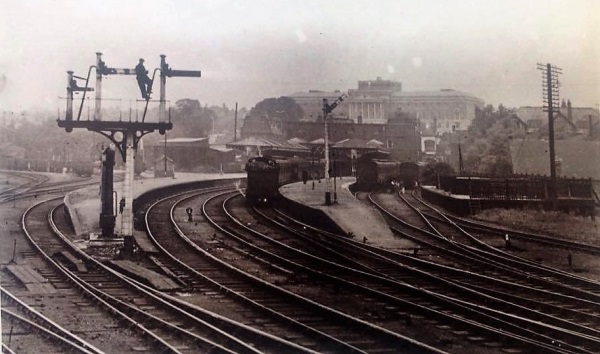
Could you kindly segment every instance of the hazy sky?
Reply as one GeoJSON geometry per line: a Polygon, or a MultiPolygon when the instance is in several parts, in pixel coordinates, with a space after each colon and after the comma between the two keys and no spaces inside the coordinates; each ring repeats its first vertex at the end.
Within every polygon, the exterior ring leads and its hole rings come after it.
{"type": "MultiPolygon", "coordinates": [[[[0,111],[18,111],[34,108],[63,109],[67,69],[85,77],[90,65],[95,64],[95,51],[101,51],[108,67],[133,68],[140,57],[145,58],[148,70],[158,66],[160,53],[167,55],[167,61],[173,69],[202,70],[202,78],[175,78],[167,80],[167,98],[173,102],[181,98],[199,99],[201,103],[233,106],[236,101],[249,109],[262,99],[312,89],[345,91],[357,87],[357,81],[379,78],[402,81],[404,91],[433,90],[452,88],[471,93],[494,105],[502,103],[510,107],[525,105],[541,106],[541,72],[536,69],[536,62],[551,63],[563,69],[560,98],[570,98],[574,106],[596,106],[600,101],[600,0],[471,1],[333,0],[192,1],[174,0],[117,1],[113,0],[0,0],[0,111]]],[[[140,96],[134,76],[114,76],[104,79],[103,97],[124,99],[124,104],[140,96]]]]}

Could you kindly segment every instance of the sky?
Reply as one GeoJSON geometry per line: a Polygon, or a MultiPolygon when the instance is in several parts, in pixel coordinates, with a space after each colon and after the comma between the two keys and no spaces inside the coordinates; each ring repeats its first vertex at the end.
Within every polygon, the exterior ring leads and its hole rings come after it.
{"type": "MultiPolygon", "coordinates": [[[[592,0],[452,0],[378,0],[237,0],[128,0],[18,0],[0,0],[0,111],[64,110],[68,69],[85,77],[90,66],[95,64],[95,52],[101,52],[108,67],[133,68],[141,57],[150,71],[159,66],[161,53],[173,69],[202,71],[202,78],[172,78],[167,81],[167,99],[172,103],[181,98],[198,99],[202,104],[252,107],[264,98],[285,96],[298,91],[319,90],[329,91],[355,89],[359,80],[388,79],[402,82],[404,91],[430,91],[450,88],[470,93],[495,106],[501,103],[509,107],[542,106],[542,72],[536,69],[536,63],[550,63],[562,69],[560,97],[571,100],[574,107],[598,107],[600,98],[600,1],[592,0]]],[[[103,80],[102,94],[110,105],[125,109],[135,104],[140,95],[134,76],[111,75],[103,80]]]]}

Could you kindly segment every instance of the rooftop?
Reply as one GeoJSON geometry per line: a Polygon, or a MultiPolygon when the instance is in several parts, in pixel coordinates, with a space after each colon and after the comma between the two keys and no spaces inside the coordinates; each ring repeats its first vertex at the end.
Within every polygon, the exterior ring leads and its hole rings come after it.
{"type": "Polygon", "coordinates": [[[299,144],[292,141],[287,141],[283,142],[261,137],[249,137],[244,139],[226,144],[227,147],[232,148],[241,148],[252,147],[262,149],[280,150],[301,151],[307,151],[307,148],[299,144]]]}

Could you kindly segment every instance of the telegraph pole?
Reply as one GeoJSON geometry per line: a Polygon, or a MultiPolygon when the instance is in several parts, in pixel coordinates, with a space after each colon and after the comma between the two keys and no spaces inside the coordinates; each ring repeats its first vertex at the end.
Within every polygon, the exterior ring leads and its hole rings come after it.
{"type": "Polygon", "coordinates": [[[542,79],[544,110],[548,112],[549,142],[550,164],[550,177],[549,194],[548,196],[551,202],[553,210],[556,210],[558,205],[557,194],[555,150],[554,131],[554,109],[559,109],[559,84],[558,75],[562,73],[562,69],[552,65],[550,63],[542,64],[538,63],[537,68],[542,71],[542,79]]]}
{"type": "Polygon", "coordinates": [[[329,169],[329,150],[328,143],[328,128],[327,117],[330,111],[328,101],[325,97],[323,100],[323,108],[324,130],[324,145],[325,169],[324,173],[325,181],[325,205],[331,205],[330,178],[329,169]]]}

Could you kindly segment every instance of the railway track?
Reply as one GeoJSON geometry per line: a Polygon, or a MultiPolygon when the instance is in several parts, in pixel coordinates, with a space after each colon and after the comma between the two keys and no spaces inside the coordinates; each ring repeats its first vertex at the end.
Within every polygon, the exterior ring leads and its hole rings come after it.
{"type": "MultiPolygon", "coordinates": [[[[66,238],[62,234],[60,239],[47,236],[49,226],[53,232],[59,233],[51,215],[44,223],[39,219],[48,215],[48,207],[41,207],[46,203],[39,203],[28,210],[23,217],[23,227],[31,239],[51,261],[53,255],[70,252],[86,264],[86,271],[72,271],[68,269],[72,264],[55,261],[55,266],[62,274],[57,275],[76,285],[79,291],[100,304],[122,322],[121,325],[130,326],[138,333],[147,336],[152,344],[141,348],[145,350],[177,353],[191,351],[222,353],[238,352],[251,353],[258,351],[243,342],[221,330],[201,320],[190,310],[183,309],[173,305],[173,301],[164,299],[154,291],[110,269],[86,254],[68,246],[66,238]]],[[[52,210],[61,202],[55,201],[52,210]]]]}
{"type": "MultiPolygon", "coordinates": [[[[222,249],[214,236],[215,231],[201,216],[196,216],[194,223],[195,232],[185,235],[176,224],[174,211],[176,205],[184,204],[189,198],[202,199],[207,198],[223,190],[231,190],[230,187],[217,187],[164,198],[149,206],[145,215],[148,235],[159,251],[149,256],[152,267],[158,271],[164,268],[175,279],[184,286],[192,299],[186,298],[187,302],[198,304],[212,311],[220,313],[251,328],[258,326],[264,331],[268,331],[273,337],[257,336],[252,331],[248,331],[247,341],[268,351],[295,353],[312,352],[312,349],[302,347],[311,345],[310,337],[302,334],[308,329],[300,330],[293,336],[295,340],[301,342],[303,346],[278,338],[291,337],[289,328],[297,325],[289,319],[273,312],[231,286],[235,280],[223,281],[235,276],[228,267],[220,267],[209,253],[222,249]],[[193,242],[190,238],[198,239],[198,234],[209,235],[209,242],[200,246],[193,242]]],[[[333,348],[350,350],[335,342],[329,346],[322,346],[327,351],[333,348]]],[[[181,217],[187,213],[180,211],[181,217]]]]}
{"type": "MultiPolygon", "coordinates": [[[[242,339],[239,344],[223,344],[224,339],[213,333],[207,345],[214,351],[256,352],[398,352],[400,347],[407,351],[434,352],[450,350],[454,339],[448,335],[434,338],[428,332],[416,340],[405,334],[415,325],[417,334],[428,328],[461,337],[467,345],[461,348],[461,353],[487,344],[486,351],[588,353],[599,347],[598,312],[585,313],[579,304],[595,302],[583,299],[570,309],[562,306],[563,296],[559,295],[544,305],[544,301],[528,299],[521,307],[532,307],[518,312],[512,303],[520,300],[514,296],[504,303],[496,298],[503,294],[478,278],[459,269],[433,270],[438,264],[425,264],[420,257],[428,253],[442,254],[445,242],[438,239],[430,245],[421,243],[418,257],[410,252],[389,252],[310,228],[280,214],[247,210],[238,194],[213,190],[187,193],[159,201],[146,215],[149,232],[161,250],[143,261],[157,271],[169,274],[181,284],[185,297],[162,294],[120,274],[73,249],[67,248],[87,265],[88,271],[83,274],[67,269],[73,266],[58,254],[66,252],[51,242],[45,245],[63,273],[60,277],[87,289],[90,297],[149,327],[148,335],[172,348],[164,350],[178,352],[201,348],[197,342],[208,335],[192,334],[165,335],[165,327],[199,327],[186,321],[193,317],[242,339]],[[212,302],[216,309],[225,307],[239,316],[234,321],[193,306],[196,301],[202,306],[212,302]],[[157,310],[153,316],[146,317],[162,300],[171,304],[180,315],[175,316],[157,310]],[[187,207],[195,208],[194,221],[187,221],[187,207]],[[86,279],[91,270],[100,274],[86,279]],[[236,345],[252,343],[249,347],[236,348],[236,345]],[[139,291],[147,293],[141,298],[139,291]]],[[[542,286],[532,292],[552,292],[542,286]]],[[[415,245],[423,241],[415,237],[415,245]]]]}
{"type": "MultiPolygon", "coordinates": [[[[138,349],[148,347],[148,342],[138,334],[130,333],[129,329],[123,329],[126,340],[115,341],[111,333],[120,324],[107,311],[97,307],[92,299],[85,297],[58,269],[59,264],[58,255],[51,254],[44,254],[39,246],[33,243],[31,236],[45,238],[52,234],[47,219],[48,214],[54,206],[60,204],[60,197],[42,202],[24,212],[21,221],[21,225],[24,231],[24,242],[20,242],[16,253],[17,257],[10,263],[2,267],[2,289],[11,293],[24,304],[33,308],[78,337],[98,348],[104,348],[113,353],[118,346],[120,352],[135,352],[134,348],[138,349]],[[16,274],[21,274],[18,278],[16,274]]],[[[16,352],[54,352],[43,343],[37,343],[33,340],[21,344],[21,348],[16,352]]],[[[41,332],[36,332],[41,337],[41,332]]]]}
{"type": "MultiPolygon", "coordinates": [[[[331,264],[327,265],[324,259],[313,258],[303,263],[319,269],[318,271],[314,270],[310,270],[309,266],[305,265],[303,271],[308,273],[311,279],[325,276],[319,272],[322,272],[327,268],[328,272],[335,273],[335,278],[327,275],[322,283],[336,284],[339,287],[349,287],[353,293],[360,292],[376,298],[378,302],[383,304],[391,309],[400,307],[404,309],[412,307],[418,311],[421,315],[426,314],[437,319],[440,319],[449,323],[457,324],[456,317],[452,319],[451,316],[445,316],[439,311],[433,311],[434,303],[445,303],[446,309],[451,308],[459,312],[455,303],[449,302],[449,299],[443,299],[431,293],[426,294],[422,293],[414,295],[420,291],[405,285],[400,281],[391,281],[380,276],[376,276],[362,272],[357,271],[348,267],[339,268],[339,265],[331,264]],[[420,298],[421,304],[414,298],[419,296],[423,298],[427,298],[427,302],[420,298]],[[412,298],[406,299],[408,293],[412,298]]],[[[484,316],[485,320],[470,328],[475,331],[475,327],[479,328],[479,332],[488,330],[487,334],[488,339],[495,329],[485,324],[496,321],[496,325],[504,329],[515,325],[509,322],[518,322],[513,320],[498,324],[497,319],[489,315],[478,314],[482,316],[481,321],[484,316]]],[[[536,329],[532,330],[532,333],[525,334],[518,328],[513,328],[513,338],[505,332],[501,334],[495,332],[495,338],[506,336],[502,339],[507,340],[509,336],[514,341],[520,338],[516,333],[520,333],[521,336],[535,337],[536,329]]],[[[299,256],[294,257],[290,255],[288,250],[285,255],[279,255],[279,265],[286,260],[290,261],[284,265],[289,269],[293,269],[298,266],[299,261],[295,261],[299,256]],[[291,265],[289,262],[295,262],[291,265]]],[[[554,350],[543,346],[543,342],[549,343],[554,340],[550,338],[538,338],[539,342],[533,345],[541,345],[537,350],[554,350]]],[[[330,247],[326,251],[328,259],[335,258],[335,253],[330,247]]],[[[262,251],[273,248],[260,243],[259,249],[252,252],[262,251]]],[[[587,336],[584,334],[575,338],[570,338],[571,341],[577,341],[587,336]]],[[[597,340],[593,339],[587,345],[592,346],[597,344],[597,340]]],[[[585,348],[573,348],[572,350],[585,352],[585,348]]],[[[248,223],[253,224],[247,220],[242,220],[239,225],[248,223]]],[[[307,249],[311,254],[314,248],[304,247],[301,249],[307,249]]],[[[383,308],[380,313],[394,312],[383,308]]],[[[257,240],[250,240],[249,244],[257,244],[257,240]]],[[[564,336],[558,332],[553,333],[558,337],[564,336]]],[[[260,254],[263,258],[272,256],[260,254]]],[[[250,239],[247,234],[243,239],[250,239]]],[[[352,256],[353,260],[357,256],[353,254],[352,256]]],[[[496,313],[495,317],[502,317],[496,313]]],[[[438,310],[438,306],[435,306],[435,310],[438,310]]],[[[532,345],[529,341],[526,345],[532,345]]],[[[466,312],[473,311],[472,308],[466,312]]],[[[365,303],[368,300],[362,299],[365,303]]],[[[459,325],[465,325],[465,322],[459,325]]],[[[306,258],[306,254],[302,257],[306,258]]],[[[464,316],[464,312],[460,315],[464,316]]]]}
{"type": "MultiPolygon", "coordinates": [[[[504,271],[496,276],[490,275],[489,279],[498,278],[499,283],[495,287],[501,286],[502,291],[512,289],[513,295],[503,297],[511,301],[529,306],[536,303],[530,299],[542,299],[546,297],[547,301],[537,301],[537,307],[540,311],[554,313],[559,318],[569,318],[578,323],[582,323],[588,326],[598,328],[598,302],[585,300],[586,296],[593,299],[594,295],[589,293],[585,290],[575,289],[575,293],[584,295],[584,301],[575,296],[556,295],[557,289],[564,290],[564,286],[560,284],[556,286],[545,279],[547,269],[543,269],[544,274],[538,276],[541,280],[542,287],[538,283],[531,287],[517,286],[504,271]],[[545,306],[550,303],[556,307],[552,310],[545,306]],[[547,290],[543,291],[544,285],[547,290]],[[571,311],[570,316],[567,311],[571,311]]],[[[479,268],[467,267],[469,258],[462,252],[463,248],[453,251],[449,250],[454,244],[447,240],[441,245],[424,241],[425,235],[429,238],[435,238],[436,234],[425,232],[417,227],[412,227],[413,233],[397,231],[404,237],[408,237],[426,250],[419,253],[419,257],[437,259],[441,256],[448,258],[458,259],[458,261],[454,260],[442,262],[446,265],[450,263],[463,264],[463,271],[446,267],[437,266],[439,274],[440,269],[446,269],[445,274],[440,272],[440,276],[444,276],[450,279],[456,279],[459,283],[467,285],[471,288],[491,295],[500,296],[503,292],[496,291],[484,281],[484,277],[478,281],[469,281],[465,275],[469,272],[486,273],[479,269],[482,261],[475,258],[471,261],[477,264],[479,268]]],[[[405,260],[416,259],[412,263],[417,262],[417,256],[409,257],[388,252],[384,252],[390,257],[401,258],[405,260]]],[[[534,284],[536,275],[531,274],[529,269],[528,279],[534,284]]],[[[422,222],[422,218],[418,216],[416,223],[422,222]]],[[[409,216],[408,219],[415,220],[414,216],[409,216]]],[[[581,281],[580,277],[575,277],[577,282],[581,281]]],[[[403,220],[408,218],[403,213],[403,220]]],[[[518,269],[512,273],[519,273],[518,269]]],[[[594,286],[593,282],[587,282],[594,286]]],[[[392,208],[396,209],[395,203],[392,208]]],[[[435,266],[429,265],[430,269],[435,266]]]]}
{"type": "MultiPolygon", "coordinates": [[[[544,266],[532,261],[510,254],[487,244],[477,238],[446,217],[436,209],[425,203],[421,203],[422,208],[427,208],[428,213],[435,212],[437,217],[433,218],[410,203],[406,198],[402,197],[404,202],[413,207],[415,212],[427,221],[431,229],[439,236],[439,240],[464,254],[467,254],[497,268],[502,268],[515,274],[519,272],[524,277],[530,280],[533,274],[541,286],[547,286],[565,295],[600,303],[600,283],[583,277],[550,267],[544,266]]],[[[416,202],[420,202],[417,198],[413,198],[416,202]]]]}
{"type": "MultiPolygon", "coordinates": [[[[420,207],[414,206],[404,197],[405,202],[413,207],[415,212],[419,214],[421,218],[426,219],[430,228],[436,231],[438,236],[442,233],[437,239],[444,247],[451,246],[465,254],[471,254],[476,257],[481,256],[486,263],[493,263],[515,271],[522,270],[530,279],[532,274],[536,275],[555,288],[564,288],[564,292],[570,295],[597,302],[600,289],[600,282],[554,268],[541,265],[537,262],[522,258],[509,253],[501,247],[491,246],[469,233],[450,219],[440,215],[439,211],[426,204],[420,207]],[[432,212],[438,214],[434,217],[429,217],[432,212]],[[427,212],[420,210],[420,208],[427,208],[427,212]],[[462,239],[463,242],[457,241],[462,239]]],[[[396,216],[395,220],[399,221],[405,226],[411,226],[407,222],[403,222],[396,216]]],[[[491,239],[498,240],[496,234],[491,239]]],[[[481,230],[484,225],[479,225],[481,230]]]]}
{"type": "Polygon", "coordinates": [[[7,176],[7,183],[9,178],[15,178],[22,181],[11,187],[4,189],[0,192],[0,202],[13,201],[18,196],[27,192],[48,182],[50,179],[49,177],[41,174],[24,172],[12,171],[0,171],[3,174],[7,176]]]}
{"type": "MultiPolygon", "coordinates": [[[[588,339],[585,339],[587,333],[591,334],[593,338],[588,342],[587,346],[594,348],[597,344],[597,333],[593,329],[585,328],[585,326],[580,326],[575,323],[563,323],[562,325],[568,328],[573,328],[578,327],[581,332],[581,337],[575,336],[570,339],[571,343],[576,347],[585,342],[588,339]]],[[[547,317],[546,321],[553,324],[551,326],[555,324],[557,319],[548,319],[547,317]]],[[[538,333],[542,333],[543,330],[540,329],[536,330],[534,328],[534,332],[538,333]]],[[[352,254],[352,259],[357,259],[358,256],[356,254],[352,254]]],[[[513,320],[509,319],[512,322],[518,323],[519,322],[516,318],[513,320]]],[[[345,250],[339,253],[350,254],[347,250],[345,250]]],[[[558,337],[563,336],[559,333],[554,333],[558,337]]],[[[581,350],[585,351],[585,348],[581,348],[577,349],[572,350],[581,350]]],[[[486,301],[492,300],[488,297],[486,301]]],[[[475,296],[472,292],[470,296],[475,296]]],[[[287,225],[285,226],[288,228],[291,226],[287,225]]],[[[531,312],[528,316],[532,316],[531,312]]],[[[500,314],[495,314],[496,317],[500,314]]],[[[523,319],[527,318],[525,315],[523,319]]],[[[560,318],[558,318],[558,319],[560,323],[560,318]]],[[[540,315],[539,313],[536,315],[540,315]]],[[[309,250],[312,251],[312,249],[309,250]]],[[[332,258],[332,256],[329,257],[332,258]]],[[[523,309],[520,310],[523,311],[523,309]]]]}
{"type": "MultiPolygon", "coordinates": [[[[442,214],[451,220],[457,225],[469,232],[481,236],[478,238],[504,239],[505,235],[509,233],[511,240],[521,240],[527,242],[564,249],[569,251],[585,253],[596,256],[600,256],[600,247],[597,246],[550,236],[516,230],[497,226],[493,226],[488,224],[460,217],[447,213],[442,214]]],[[[441,218],[432,213],[427,215],[432,218],[436,218],[441,220],[441,218]]]]}
{"type": "Polygon", "coordinates": [[[41,341],[41,343],[32,345],[38,349],[44,348],[48,351],[61,352],[75,352],[89,354],[98,354],[105,353],[96,347],[55,322],[15,296],[5,289],[0,286],[0,291],[2,298],[2,306],[1,310],[3,320],[11,325],[8,334],[8,338],[3,344],[3,352],[14,352],[9,348],[13,347],[19,349],[25,346],[31,347],[33,342],[41,341]],[[12,339],[13,333],[18,339],[19,343],[12,343],[12,339]],[[12,330],[17,326],[16,332],[12,330]]]}
{"type": "MultiPolygon", "coordinates": [[[[202,284],[196,285],[201,292],[214,293],[215,286],[220,289],[220,295],[228,295],[261,312],[250,315],[252,320],[256,321],[258,315],[263,326],[277,330],[276,335],[291,338],[308,349],[323,352],[357,352],[384,351],[395,352],[402,350],[425,352],[436,352],[437,350],[334,310],[279,287],[259,278],[256,273],[279,271],[276,276],[280,281],[290,276],[290,272],[267,263],[246,253],[236,246],[235,236],[228,226],[227,218],[220,206],[221,202],[214,202],[220,196],[192,196],[181,198],[181,201],[171,207],[172,221],[185,219],[185,209],[190,205],[197,207],[201,202],[204,217],[193,222],[177,222],[176,232],[187,242],[177,245],[171,236],[162,233],[153,238],[173,255],[192,268],[199,270],[204,279],[202,284]],[[208,221],[219,230],[215,233],[206,229],[208,221]],[[245,261],[240,264],[241,256],[250,258],[254,266],[245,261]],[[190,249],[196,250],[196,254],[192,260],[190,249]],[[212,288],[207,288],[207,284],[212,284],[212,288]]],[[[152,229],[166,230],[157,220],[148,222],[152,229]]],[[[161,216],[166,214],[167,205],[157,214],[161,216]]],[[[228,301],[220,297],[226,306],[234,306],[228,301]]]]}
{"type": "Polygon", "coordinates": [[[0,204],[4,203],[13,202],[33,197],[36,198],[45,196],[62,194],[98,183],[98,179],[93,177],[85,178],[74,178],[71,180],[65,181],[49,182],[50,178],[44,175],[36,173],[15,172],[11,171],[9,172],[2,172],[10,175],[15,174],[28,179],[28,182],[17,185],[9,189],[0,192],[0,204]]]}

